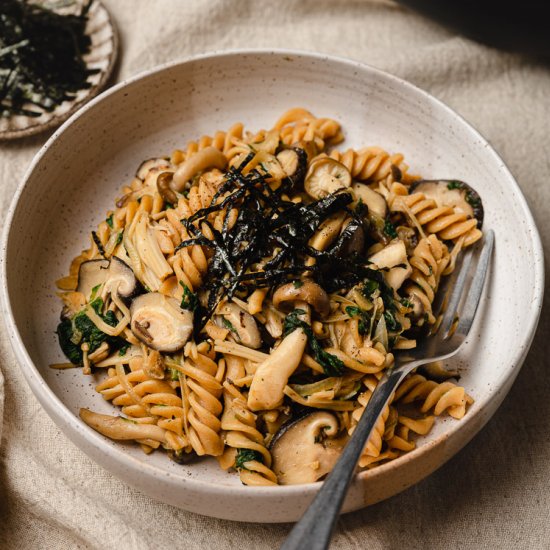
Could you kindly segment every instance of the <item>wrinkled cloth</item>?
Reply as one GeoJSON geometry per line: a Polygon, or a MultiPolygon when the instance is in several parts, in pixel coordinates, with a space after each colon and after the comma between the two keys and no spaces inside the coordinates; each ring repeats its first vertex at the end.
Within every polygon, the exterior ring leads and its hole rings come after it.
{"type": "MultiPolygon", "coordinates": [[[[545,251],[550,247],[550,91],[550,64],[481,46],[393,3],[370,0],[280,0],[276,1],[231,0],[104,0],[120,29],[121,47],[117,81],[161,63],[210,50],[259,47],[292,48],[334,54],[374,65],[406,79],[434,94],[461,114],[489,140],[514,173],[527,198],[542,235],[545,251]]],[[[24,381],[2,325],[1,329],[0,368],[6,383],[0,378],[0,416],[3,408],[3,425],[0,449],[0,547],[7,549],[123,548],[128,549],[168,548],[261,550],[279,547],[289,529],[288,525],[241,524],[204,517],[161,504],[132,489],[94,463],[64,436],[41,408],[24,381]]],[[[332,549],[550,548],[550,459],[550,389],[546,360],[550,315],[544,307],[536,338],[521,373],[506,400],[489,424],[464,450],[423,482],[384,502],[340,518],[332,549]]],[[[0,206],[3,216],[28,164],[48,136],[43,135],[0,145],[0,206]]]]}

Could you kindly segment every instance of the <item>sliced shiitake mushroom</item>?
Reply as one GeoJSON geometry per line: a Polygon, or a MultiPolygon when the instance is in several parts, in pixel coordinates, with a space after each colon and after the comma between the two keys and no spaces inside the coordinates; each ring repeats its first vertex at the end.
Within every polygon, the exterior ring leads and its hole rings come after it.
{"type": "Polygon", "coordinates": [[[270,448],[273,460],[272,469],[277,476],[279,483],[283,485],[294,484],[311,483],[321,479],[331,471],[339,457],[346,438],[336,438],[339,431],[338,419],[331,413],[324,411],[316,411],[283,425],[271,441],[270,448]]]}
{"type": "Polygon", "coordinates": [[[345,165],[327,156],[322,156],[312,161],[305,178],[304,187],[306,192],[314,199],[320,199],[341,189],[347,188],[351,186],[352,180],[351,174],[345,165]]]}
{"type": "Polygon", "coordinates": [[[143,290],[140,284],[137,280],[131,268],[123,261],[117,257],[112,257],[111,260],[91,260],[82,263],[79,270],[77,291],[83,294],[88,301],[93,290],[97,285],[105,284],[109,291],[116,290],[117,294],[125,301],[129,301],[143,290]]]}
{"type": "Polygon", "coordinates": [[[115,289],[120,297],[127,302],[143,291],[143,288],[135,276],[132,269],[122,260],[115,256],[111,258],[108,277],[107,284],[111,290],[115,289]]]}
{"type": "Polygon", "coordinates": [[[99,285],[103,284],[107,278],[110,261],[105,259],[99,259],[97,260],[91,260],[83,262],[79,267],[78,280],[76,291],[82,293],[87,301],[89,300],[93,289],[99,285]]]}
{"type": "Polygon", "coordinates": [[[193,330],[193,313],[187,310],[183,310],[176,299],[156,292],[151,292],[140,296],[133,300],[130,310],[131,316],[131,329],[136,337],[150,347],[158,351],[173,352],[183,348],[193,330]]]}
{"type": "Polygon", "coordinates": [[[292,188],[299,188],[303,183],[307,168],[308,158],[306,151],[299,147],[291,147],[280,151],[276,157],[286,175],[285,179],[283,181],[283,185],[287,185],[292,188]]]}
{"type": "Polygon", "coordinates": [[[426,197],[435,200],[439,206],[450,206],[472,218],[475,218],[478,222],[478,227],[482,227],[484,213],[482,201],[478,193],[470,186],[466,183],[458,180],[422,180],[412,184],[410,192],[412,193],[416,192],[423,193],[426,197]]]}

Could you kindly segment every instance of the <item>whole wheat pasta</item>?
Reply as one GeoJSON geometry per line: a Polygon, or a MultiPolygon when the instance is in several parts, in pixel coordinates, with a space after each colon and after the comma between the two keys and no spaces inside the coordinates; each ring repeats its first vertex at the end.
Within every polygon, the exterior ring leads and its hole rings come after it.
{"type": "MultiPolygon", "coordinates": [[[[73,364],[103,375],[95,390],[119,410],[120,417],[81,410],[82,420],[111,439],[135,441],[146,453],[165,450],[176,462],[186,462],[190,456],[216,456],[222,469],[237,471],[243,484],[254,486],[313,482],[327,475],[354,429],[383,373],[390,369],[399,350],[413,348],[424,332],[437,329],[438,317],[432,306],[442,277],[453,271],[457,255],[481,236],[482,207],[477,193],[463,182],[424,180],[410,173],[403,154],[372,145],[341,151],[333,148],[345,139],[339,121],[317,117],[301,107],[284,112],[271,128],[248,132],[241,123],[191,142],[169,156],[144,160],[90,238],[90,246],[72,261],[67,276],[57,281],[64,307],[57,332],[62,350],[73,364]]],[[[460,419],[473,401],[463,388],[449,380],[433,380],[414,372],[407,377],[381,415],[360,459],[360,468],[372,468],[415,449],[417,436],[427,435],[440,414],[460,419]]]]}

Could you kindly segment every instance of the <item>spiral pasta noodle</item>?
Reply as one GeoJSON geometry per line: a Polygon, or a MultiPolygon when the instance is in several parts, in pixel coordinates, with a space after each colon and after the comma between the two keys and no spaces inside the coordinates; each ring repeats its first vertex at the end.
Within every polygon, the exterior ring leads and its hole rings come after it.
{"type": "MultiPolygon", "coordinates": [[[[72,261],[67,275],[57,282],[64,307],[57,332],[63,353],[86,374],[104,373],[95,389],[120,412],[119,417],[82,409],[79,415],[91,427],[111,439],[137,442],[146,453],[164,449],[174,461],[184,464],[189,456],[215,456],[222,469],[236,471],[242,483],[252,487],[321,480],[331,469],[359,421],[380,380],[394,363],[394,353],[415,347],[420,328],[438,329],[438,314],[434,305],[441,279],[452,272],[461,250],[481,238],[481,204],[478,195],[462,181],[422,180],[410,173],[403,155],[372,146],[340,151],[335,148],[344,138],[339,121],[316,116],[302,107],[285,112],[271,128],[248,131],[241,123],[188,143],[168,156],[144,160],[90,237],[90,245],[72,261]]],[[[373,468],[415,449],[418,438],[428,434],[441,414],[461,419],[474,399],[444,373],[441,382],[415,372],[408,376],[382,412],[360,458],[360,468],[373,468]]]]}
{"type": "Polygon", "coordinates": [[[412,218],[429,234],[436,234],[440,239],[456,242],[460,240],[462,247],[470,246],[479,240],[482,234],[478,227],[476,219],[468,218],[466,214],[458,211],[450,206],[439,206],[434,199],[427,198],[423,193],[414,193],[407,196],[403,196],[394,202],[392,209],[405,212],[412,218]]]}

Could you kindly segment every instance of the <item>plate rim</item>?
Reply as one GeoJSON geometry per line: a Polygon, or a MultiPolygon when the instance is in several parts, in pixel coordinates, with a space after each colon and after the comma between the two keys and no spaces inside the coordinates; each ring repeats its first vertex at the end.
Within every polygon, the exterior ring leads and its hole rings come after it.
{"type": "MultiPolygon", "coordinates": [[[[14,216],[21,196],[32,173],[55,140],[70,126],[90,109],[125,87],[179,65],[217,58],[246,55],[257,56],[277,55],[281,57],[292,56],[320,61],[328,61],[346,65],[367,72],[375,73],[432,101],[469,128],[480,142],[480,147],[486,147],[508,177],[515,191],[532,239],[534,271],[533,311],[525,334],[529,334],[509,363],[514,365],[507,372],[499,388],[511,384],[517,375],[528,353],[533,340],[541,313],[544,293],[544,254],[540,235],[533,216],[521,189],[515,178],[495,149],[472,124],[438,98],[406,80],[366,63],[339,56],[296,49],[278,48],[239,48],[226,50],[215,50],[174,60],[140,72],[124,80],[99,94],[77,111],[54,132],[34,157],[19,183],[8,210],[4,227],[2,231],[0,265],[0,301],[6,314],[5,325],[8,330],[10,343],[27,382],[38,401],[67,437],[89,456],[89,450],[95,446],[116,463],[116,467],[109,466],[95,457],[91,459],[111,472],[122,471],[123,466],[132,476],[138,474],[164,478],[180,483],[181,489],[195,490],[213,495],[263,496],[286,498],[305,493],[313,495],[319,488],[322,482],[272,487],[256,487],[232,486],[191,478],[165,470],[161,470],[152,464],[132,456],[122,448],[110,446],[105,437],[86,426],[57,396],[48,386],[27,352],[14,319],[7,286],[7,248],[14,216]]],[[[362,480],[379,477],[411,460],[418,460],[442,439],[448,439],[461,430],[464,424],[458,421],[437,438],[392,461],[358,473],[357,478],[362,480]]],[[[481,414],[481,407],[472,411],[468,418],[471,423],[481,414]]],[[[486,422],[488,417],[471,436],[475,435],[486,422]]]]}

